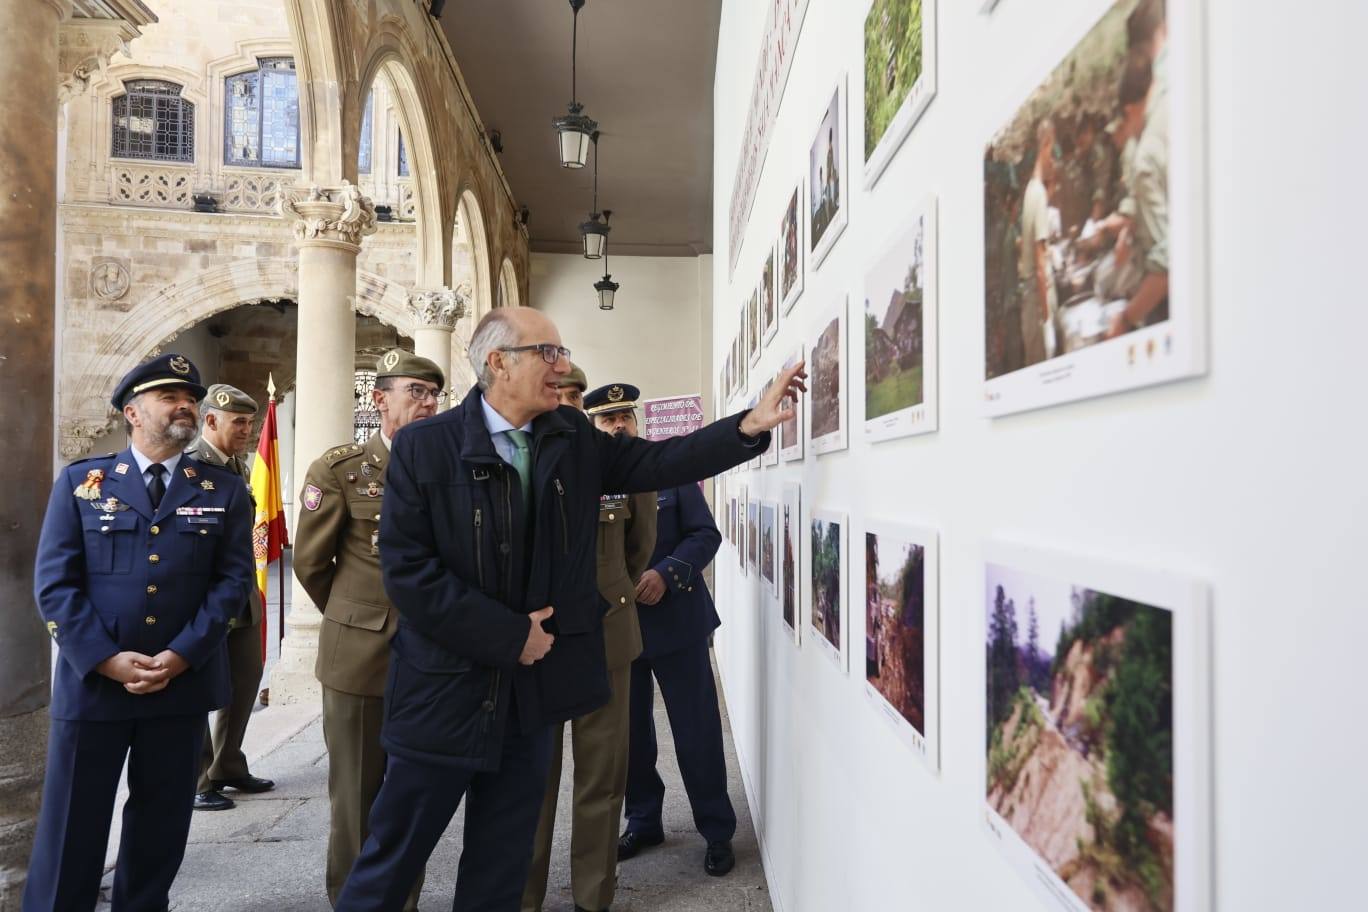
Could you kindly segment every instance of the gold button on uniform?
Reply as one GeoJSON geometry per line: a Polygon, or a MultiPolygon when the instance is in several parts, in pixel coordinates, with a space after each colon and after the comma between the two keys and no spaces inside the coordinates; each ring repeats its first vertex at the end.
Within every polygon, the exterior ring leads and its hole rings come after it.
{"type": "Polygon", "coordinates": [[[621,604],[625,604],[626,603],[626,599],[624,596],[620,596],[619,600],[621,604]]]}
{"type": "Polygon", "coordinates": [[[148,559],[149,563],[155,564],[159,563],[159,555],[155,554],[149,554],[148,559]]]}
{"type": "Polygon", "coordinates": [[[160,530],[158,525],[152,525],[149,530],[152,535],[158,535],[160,530]]]}
{"type": "Polygon", "coordinates": [[[611,513],[608,514],[608,519],[611,521],[615,519],[615,514],[611,513]]]}
{"type": "Polygon", "coordinates": [[[157,621],[156,617],[151,615],[147,615],[145,619],[145,624],[151,626],[149,625],[154,625],[157,621]]]}
{"type": "Polygon", "coordinates": [[[207,535],[209,530],[205,529],[199,529],[199,534],[203,535],[207,535]]]}
{"type": "Polygon", "coordinates": [[[105,525],[100,527],[100,531],[103,533],[107,533],[109,530],[109,526],[105,525]]]}
{"type": "Polygon", "coordinates": [[[147,594],[151,595],[156,594],[157,590],[157,585],[149,585],[146,589],[147,594]]]}

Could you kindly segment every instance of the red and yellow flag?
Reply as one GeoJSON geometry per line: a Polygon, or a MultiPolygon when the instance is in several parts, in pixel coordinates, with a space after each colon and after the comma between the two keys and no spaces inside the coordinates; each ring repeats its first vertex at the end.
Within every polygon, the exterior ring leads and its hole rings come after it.
{"type": "Polygon", "coordinates": [[[251,469],[250,481],[256,505],[252,534],[256,579],[263,607],[262,640],[263,661],[266,654],[266,624],[264,620],[268,587],[267,578],[269,564],[280,559],[288,542],[283,506],[278,437],[275,400],[273,396],[268,404],[267,413],[262,427],[257,454],[251,469]]]}

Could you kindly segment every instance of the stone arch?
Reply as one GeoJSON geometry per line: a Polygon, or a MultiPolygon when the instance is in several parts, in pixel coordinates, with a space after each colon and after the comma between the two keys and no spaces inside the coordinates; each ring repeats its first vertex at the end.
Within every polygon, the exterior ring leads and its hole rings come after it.
{"type": "Polygon", "coordinates": [[[517,274],[511,258],[505,256],[500,270],[499,281],[499,293],[498,298],[499,306],[516,307],[522,304],[517,274]]]}
{"type": "Polygon", "coordinates": [[[492,306],[494,289],[491,278],[489,235],[485,218],[485,212],[476,193],[470,186],[466,186],[459,195],[459,216],[470,243],[474,264],[475,277],[472,306],[474,318],[478,321],[492,306]]]}
{"type": "MultiPolygon", "coordinates": [[[[85,453],[92,441],[115,427],[117,418],[108,404],[108,395],[118,380],[137,363],[161,351],[181,333],[219,313],[244,305],[298,297],[298,274],[295,260],[245,259],[166,286],[127,314],[104,334],[95,355],[78,371],[62,372],[59,421],[62,457],[71,460],[85,453]]],[[[358,313],[374,316],[405,335],[413,335],[412,317],[407,308],[407,289],[373,273],[358,272],[357,291],[351,306],[358,313]]]]}
{"type": "Polygon", "coordinates": [[[348,135],[355,140],[346,144],[352,151],[348,166],[355,182],[356,151],[359,147],[362,116],[366,97],[375,78],[382,72],[393,89],[396,108],[411,164],[410,170],[415,192],[417,251],[416,287],[436,287],[446,285],[450,279],[450,248],[453,226],[443,216],[442,196],[438,178],[432,118],[411,64],[415,53],[400,25],[386,18],[368,46],[368,62],[361,72],[354,117],[345,119],[348,135]]]}

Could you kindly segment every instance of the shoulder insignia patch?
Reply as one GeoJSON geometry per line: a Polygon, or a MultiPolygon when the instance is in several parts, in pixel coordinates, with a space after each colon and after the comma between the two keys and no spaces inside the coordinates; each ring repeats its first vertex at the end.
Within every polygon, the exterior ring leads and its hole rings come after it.
{"type": "Polygon", "coordinates": [[[321,504],[323,493],[319,487],[311,483],[305,486],[302,499],[304,507],[310,511],[316,511],[321,504]]]}

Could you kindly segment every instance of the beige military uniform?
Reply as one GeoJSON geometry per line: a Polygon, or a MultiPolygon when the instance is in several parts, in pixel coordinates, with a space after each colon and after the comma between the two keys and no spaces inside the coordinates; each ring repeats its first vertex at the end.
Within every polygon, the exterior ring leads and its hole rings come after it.
{"type": "MultiPolygon", "coordinates": [[[[378,430],[364,445],[348,444],[329,449],[309,466],[301,496],[294,551],[294,572],[312,601],[323,613],[315,671],[323,689],[323,731],[329,755],[329,794],[331,810],[326,877],[329,899],[334,904],[369,832],[367,822],[371,806],[384,778],[385,756],[380,744],[383,693],[389,658],[389,641],[397,628],[398,614],[385,595],[381,576],[378,539],[388,447],[378,430]]],[[[404,908],[414,909],[422,881],[421,876],[404,908]]]]}
{"type": "MultiPolygon", "coordinates": [[[[628,495],[606,495],[600,499],[597,551],[597,584],[609,607],[603,621],[607,663],[612,696],[606,707],[571,721],[574,779],[571,849],[572,892],[577,905],[589,910],[607,909],[615,894],[618,831],[625,795],[628,756],[630,664],[643,649],[635,597],[635,585],[648,566],[656,541],[656,493],[628,495]]],[[[540,910],[545,897],[563,754],[564,724],[555,727],[550,772],[534,844],[534,853],[521,904],[523,912],[540,910]]]]}
{"type": "MultiPolygon", "coordinates": [[[[207,721],[200,776],[196,791],[202,793],[211,790],[213,781],[244,779],[250,775],[242,745],[263,674],[262,629],[262,605],[258,592],[254,589],[248,595],[239,617],[231,622],[227,642],[231,687],[230,704],[215,714],[212,727],[207,721]]],[[[227,468],[237,474],[250,489],[250,480],[245,459],[240,456],[226,457],[201,437],[185,452],[200,461],[227,468]]]]}

